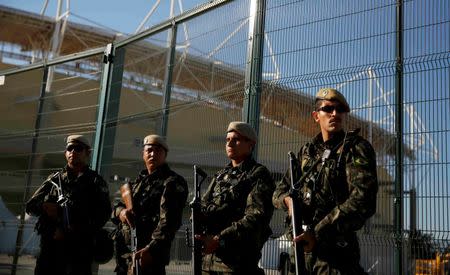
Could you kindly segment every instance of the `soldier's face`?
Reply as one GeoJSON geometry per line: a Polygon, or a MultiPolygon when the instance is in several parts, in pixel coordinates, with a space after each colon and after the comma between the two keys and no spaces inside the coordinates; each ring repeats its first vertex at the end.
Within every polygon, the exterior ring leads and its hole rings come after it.
{"type": "Polygon", "coordinates": [[[339,102],[330,101],[326,100],[323,100],[321,105],[317,110],[312,113],[314,120],[319,123],[322,131],[326,131],[327,133],[332,134],[341,131],[346,120],[347,112],[343,111],[345,108],[342,107],[339,102]]]}
{"type": "Polygon", "coordinates": [[[250,155],[251,155],[253,146],[254,146],[254,142],[236,132],[228,132],[226,138],[226,151],[228,158],[239,163],[250,155]]]}
{"type": "Polygon", "coordinates": [[[65,154],[68,166],[71,168],[78,167],[82,167],[86,165],[88,163],[90,155],[90,150],[86,147],[80,144],[70,144],[66,147],[65,154]]]}
{"type": "Polygon", "coordinates": [[[166,159],[166,152],[163,147],[162,147],[158,145],[145,145],[143,151],[143,159],[145,163],[147,168],[151,171],[152,171],[164,163],[165,163],[166,159]]]}

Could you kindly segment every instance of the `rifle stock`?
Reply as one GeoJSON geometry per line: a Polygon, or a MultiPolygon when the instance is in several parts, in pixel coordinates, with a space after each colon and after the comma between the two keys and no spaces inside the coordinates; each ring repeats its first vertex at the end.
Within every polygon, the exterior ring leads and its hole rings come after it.
{"type": "MultiPolygon", "coordinates": [[[[295,186],[294,171],[294,167],[298,162],[297,158],[293,152],[289,151],[288,153],[290,165],[289,167],[290,171],[290,183],[291,183],[289,196],[291,197],[292,201],[292,208],[291,219],[293,231],[293,237],[299,236],[303,233],[302,220],[303,220],[302,213],[302,205],[299,200],[299,190],[297,186],[295,186]]],[[[296,275],[301,275],[306,274],[305,262],[304,255],[303,243],[300,242],[296,243],[294,248],[295,264],[295,269],[296,275]]]]}
{"type": "MultiPolygon", "coordinates": [[[[134,223],[133,226],[130,226],[131,230],[131,242],[132,262],[132,266],[133,274],[138,275],[140,275],[140,267],[139,263],[137,259],[135,259],[135,255],[137,251],[137,242],[136,227],[134,223]]],[[[128,183],[124,183],[120,188],[121,195],[122,199],[125,204],[127,210],[133,210],[132,196],[130,184],[128,183]]]]}
{"type": "Polygon", "coordinates": [[[191,228],[192,234],[191,236],[193,245],[192,246],[192,263],[194,275],[199,275],[202,273],[201,268],[202,258],[202,254],[201,250],[202,246],[201,241],[195,239],[195,235],[199,234],[203,234],[202,230],[202,226],[199,221],[199,218],[201,214],[201,196],[200,192],[201,186],[204,181],[207,177],[207,175],[201,168],[194,164],[194,197],[190,205],[192,213],[191,224],[191,228]],[[202,178],[199,182],[199,175],[202,178]]]}

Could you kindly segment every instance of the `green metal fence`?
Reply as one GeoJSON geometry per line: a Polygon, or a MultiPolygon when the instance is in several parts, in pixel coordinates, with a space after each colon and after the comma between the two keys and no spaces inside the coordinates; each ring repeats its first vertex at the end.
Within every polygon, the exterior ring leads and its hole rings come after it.
{"type": "MultiPolygon", "coordinates": [[[[192,187],[192,164],[198,164],[211,174],[225,165],[224,138],[229,121],[246,120],[258,129],[259,141],[256,156],[279,179],[288,167],[287,152],[297,150],[319,131],[311,117],[314,94],[322,87],[337,87],[347,98],[352,109],[347,128],[358,128],[376,149],[380,188],[376,213],[359,233],[362,253],[361,265],[371,274],[413,274],[421,272],[450,272],[444,256],[450,252],[449,176],[450,170],[449,154],[450,54],[450,3],[445,0],[381,0],[377,1],[343,0],[270,0],[222,0],[202,5],[127,39],[84,52],[0,71],[5,81],[0,87],[0,129],[0,193],[2,202],[0,268],[30,275],[39,240],[33,233],[34,219],[24,214],[24,203],[47,175],[63,165],[64,137],[75,132],[87,135],[94,145],[92,164],[110,184],[111,195],[115,194],[123,178],[134,178],[143,166],[140,145],[147,134],[156,133],[166,136],[170,149],[168,161],[172,168],[184,176],[192,187]],[[442,266],[432,267],[437,256],[442,266]]],[[[284,232],[284,214],[276,211],[271,223],[274,234],[265,247],[261,264],[268,273],[276,273],[279,256],[289,243],[279,238],[284,232]]],[[[183,229],[188,224],[189,210],[186,206],[183,225],[172,246],[172,262],[167,269],[169,274],[190,274],[190,252],[185,243],[183,229]]],[[[113,262],[99,267],[99,274],[112,274],[113,262]]]]}

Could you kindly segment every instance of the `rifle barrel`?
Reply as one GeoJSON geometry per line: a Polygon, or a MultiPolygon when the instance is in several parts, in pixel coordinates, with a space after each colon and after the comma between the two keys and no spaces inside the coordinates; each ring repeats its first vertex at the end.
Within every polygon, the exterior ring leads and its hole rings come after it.
{"type": "MultiPolygon", "coordinates": [[[[302,222],[302,213],[301,204],[299,200],[299,191],[295,184],[294,166],[298,163],[296,156],[293,152],[289,151],[288,154],[289,158],[290,180],[290,192],[289,194],[292,200],[292,207],[291,220],[293,231],[293,238],[303,233],[302,222]]],[[[295,258],[295,269],[296,275],[306,274],[306,270],[305,266],[303,244],[299,242],[295,244],[294,254],[295,258]]]]}
{"type": "Polygon", "coordinates": [[[201,229],[201,225],[198,220],[198,219],[201,214],[201,196],[200,192],[202,183],[206,179],[207,175],[201,168],[194,164],[194,197],[191,203],[192,219],[191,218],[192,228],[192,263],[194,275],[199,275],[202,273],[201,268],[202,255],[201,252],[201,242],[195,239],[195,234],[202,234],[201,229]],[[202,178],[199,182],[199,178],[198,180],[199,175],[202,178]]]}

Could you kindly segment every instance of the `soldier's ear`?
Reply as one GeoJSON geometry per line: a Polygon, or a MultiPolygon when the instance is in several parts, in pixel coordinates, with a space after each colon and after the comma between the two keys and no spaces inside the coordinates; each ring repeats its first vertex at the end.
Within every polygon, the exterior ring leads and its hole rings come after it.
{"type": "Polygon", "coordinates": [[[318,122],[319,120],[319,115],[318,117],[319,113],[318,111],[312,111],[311,115],[315,122],[318,122]]]}

